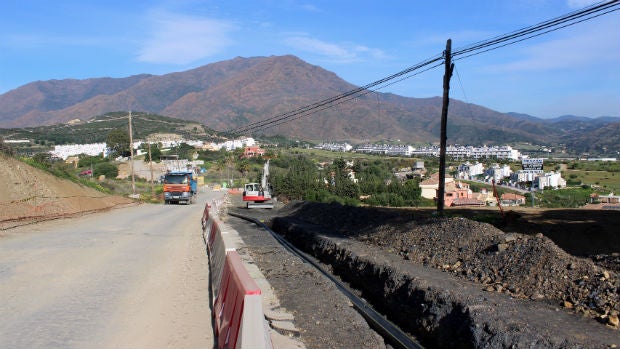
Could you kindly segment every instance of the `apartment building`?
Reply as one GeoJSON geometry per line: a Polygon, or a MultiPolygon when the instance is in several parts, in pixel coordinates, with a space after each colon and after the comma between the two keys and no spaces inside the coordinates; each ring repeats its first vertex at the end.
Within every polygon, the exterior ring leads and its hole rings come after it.
{"type": "Polygon", "coordinates": [[[411,156],[413,153],[413,147],[406,145],[397,145],[375,144],[365,144],[357,147],[354,151],[361,153],[378,154],[382,154],[392,156],[411,156]]]}
{"type": "Polygon", "coordinates": [[[458,178],[468,180],[473,178],[484,173],[484,167],[482,163],[476,162],[475,164],[471,164],[469,161],[459,165],[457,169],[458,171],[458,178]]]}

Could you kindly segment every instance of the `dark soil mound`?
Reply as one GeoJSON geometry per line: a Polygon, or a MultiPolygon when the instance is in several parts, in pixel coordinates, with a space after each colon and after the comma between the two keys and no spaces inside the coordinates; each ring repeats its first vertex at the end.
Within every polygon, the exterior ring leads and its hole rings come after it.
{"type": "Polygon", "coordinates": [[[336,204],[294,203],[281,212],[295,219],[317,225],[328,227],[331,232],[361,241],[398,255],[405,260],[439,269],[459,277],[482,284],[487,291],[500,293],[511,297],[545,302],[588,317],[617,328],[620,305],[620,281],[614,267],[607,269],[595,264],[592,260],[573,256],[561,249],[552,241],[541,234],[529,235],[514,233],[507,234],[491,225],[462,218],[416,216],[415,211],[352,207],[336,204]]]}

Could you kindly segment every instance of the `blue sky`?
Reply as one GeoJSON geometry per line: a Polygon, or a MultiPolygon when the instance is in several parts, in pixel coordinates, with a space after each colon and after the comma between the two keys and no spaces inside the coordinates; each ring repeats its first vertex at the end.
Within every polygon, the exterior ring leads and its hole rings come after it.
{"type": "MultiPolygon", "coordinates": [[[[33,81],[70,78],[121,77],[144,73],[162,75],[232,58],[292,54],[307,62],[332,71],[348,82],[361,86],[380,79],[441,53],[448,38],[452,39],[454,49],[550,19],[596,2],[585,0],[541,0],[383,1],[328,1],[262,0],[246,1],[154,0],[150,1],[84,0],[22,0],[0,2],[0,94],[33,81]]],[[[620,116],[620,10],[589,21],[514,45],[458,61],[452,82],[451,97],[503,112],[519,112],[545,118],[568,114],[584,116],[620,116]]],[[[410,97],[441,96],[443,68],[440,67],[379,90],[410,97]]]]}

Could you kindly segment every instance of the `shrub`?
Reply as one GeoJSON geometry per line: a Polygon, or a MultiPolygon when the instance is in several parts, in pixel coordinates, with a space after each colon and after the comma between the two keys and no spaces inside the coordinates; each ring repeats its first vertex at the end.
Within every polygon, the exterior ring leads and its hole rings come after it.
{"type": "Polygon", "coordinates": [[[103,175],[107,178],[114,178],[119,175],[118,174],[118,168],[114,165],[108,162],[101,162],[103,163],[98,163],[95,167],[94,172],[94,176],[98,176],[103,175]]]}

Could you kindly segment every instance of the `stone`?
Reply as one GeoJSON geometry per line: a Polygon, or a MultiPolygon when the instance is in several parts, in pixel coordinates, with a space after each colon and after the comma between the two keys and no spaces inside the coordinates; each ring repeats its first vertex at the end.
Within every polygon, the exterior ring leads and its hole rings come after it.
{"type": "Polygon", "coordinates": [[[544,299],[544,296],[542,294],[538,293],[535,293],[530,296],[530,299],[535,300],[539,300],[544,299]]]}
{"type": "Polygon", "coordinates": [[[564,301],[562,305],[563,305],[564,308],[571,309],[573,308],[573,304],[572,303],[568,301],[564,301]]]}
{"type": "Polygon", "coordinates": [[[500,243],[499,245],[498,243],[496,247],[498,252],[501,252],[506,250],[509,246],[509,245],[504,243],[500,243]]]}
{"type": "Polygon", "coordinates": [[[517,240],[517,237],[513,234],[507,234],[504,238],[504,240],[506,243],[511,242],[513,242],[517,240]]]}
{"type": "Polygon", "coordinates": [[[618,327],[620,323],[619,319],[617,315],[610,315],[607,320],[607,322],[609,325],[614,327],[618,327]]]}

